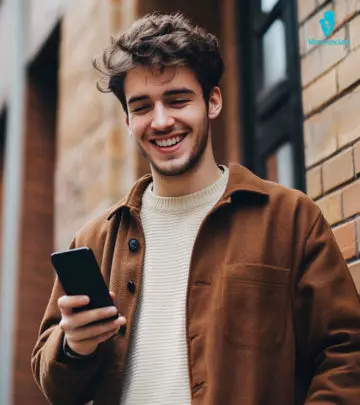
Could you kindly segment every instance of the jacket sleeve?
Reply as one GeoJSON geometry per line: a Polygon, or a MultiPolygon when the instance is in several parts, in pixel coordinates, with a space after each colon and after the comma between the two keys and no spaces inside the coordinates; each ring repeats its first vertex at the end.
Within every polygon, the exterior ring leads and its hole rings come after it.
{"type": "MultiPolygon", "coordinates": [[[[103,353],[103,349],[100,345],[96,353],[92,356],[82,359],[71,359],[63,353],[63,342],[64,334],[59,325],[61,318],[60,312],[57,305],[58,298],[64,294],[57,278],[56,278],[49,302],[42,321],[40,327],[39,335],[31,356],[31,366],[34,377],[41,390],[50,403],[54,405],[78,405],[92,400],[96,385],[97,375],[102,363],[104,357],[103,353]]],[[[75,240],[70,244],[70,249],[75,248],[75,240]]]]}
{"type": "Polygon", "coordinates": [[[298,357],[302,365],[302,374],[307,382],[308,391],[305,395],[305,405],[358,405],[360,401],[360,301],[353,280],[340,250],[335,240],[331,228],[323,216],[319,214],[307,237],[304,247],[304,254],[295,294],[295,323],[298,357]]]}

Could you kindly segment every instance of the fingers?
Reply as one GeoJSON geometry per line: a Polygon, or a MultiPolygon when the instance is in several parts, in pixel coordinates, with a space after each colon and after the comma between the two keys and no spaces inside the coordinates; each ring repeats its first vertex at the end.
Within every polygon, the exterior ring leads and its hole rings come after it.
{"type": "Polygon", "coordinates": [[[98,336],[97,337],[95,340],[97,345],[98,345],[103,342],[109,339],[114,336],[117,331],[118,330],[115,330],[108,332],[98,336]]]}
{"type": "MultiPolygon", "coordinates": [[[[115,335],[119,328],[126,323],[126,318],[118,316],[115,320],[109,320],[108,318],[116,316],[119,312],[115,306],[85,310],[74,314],[73,309],[87,305],[90,301],[88,296],[64,296],[58,299],[58,306],[61,313],[61,320],[59,325],[64,332],[66,340],[71,348],[76,352],[80,354],[88,354],[93,352],[100,343],[115,335]]],[[[115,300],[115,294],[110,292],[112,299],[115,300]]]]}
{"type": "Polygon", "coordinates": [[[62,322],[61,320],[60,325],[65,331],[70,330],[77,328],[83,327],[93,322],[106,320],[108,318],[117,314],[118,314],[117,308],[114,306],[110,306],[112,307],[107,307],[88,310],[76,313],[72,313],[62,317],[62,322]]]}
{"type": "Polygon", "coordinates": [[[72,309],[75,308],[81,307],[88,304],[90,300],[88,296],[65,296],[67,295],[60,297],[58,300],[58,306],[60,310],[60,311],[63,315],[72,314],[72,309]]]}
{"type": "Polygon", "coordinates": [[[66,331],[67,340],[73,342],[79,342],[86,343],[87,340],[92,340],[92,343],[97,343],[98,339],[108,335],[112,336],[118,331],[121,325],[125,323],[125,319],[122,317],[120,317],[115,320],[102,323],[81,328],[74,329],[66,331]]]}
{"type": "Polygon", "coordinates": [[[100,343],[101,343],[115,336],[117,330],[115,329],[116,330],[111,330],[94,338],[85,339],[81,341],[69,341],[67,338],[67,343],[72,350],[81,355],[88,355],[94,352],[100,343]]]}

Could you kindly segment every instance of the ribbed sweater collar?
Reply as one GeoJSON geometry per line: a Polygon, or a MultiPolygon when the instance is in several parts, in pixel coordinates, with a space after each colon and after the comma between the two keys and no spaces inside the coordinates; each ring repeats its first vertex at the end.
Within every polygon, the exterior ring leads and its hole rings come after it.
{"type": "Polygon", "coordinates": [[[189,194],[177,197],[169,197],[157,196],[152,190],[153,183],[151,182],[144,191],[142,203],[142,209],[149,209],[171,213],[183,213],[190,212],[195,209],[217,201],[225,191],[229,175],[229,171],[226,166],[220,165],[223,171],[222,176],[213,184],[205,188],[194,193],[189,194]]]}

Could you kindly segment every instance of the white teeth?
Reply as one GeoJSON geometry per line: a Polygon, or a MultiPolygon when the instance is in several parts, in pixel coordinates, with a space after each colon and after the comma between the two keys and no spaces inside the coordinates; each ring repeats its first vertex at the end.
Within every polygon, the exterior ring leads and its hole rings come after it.
{"type": "Polygon", "coordinates": [[[181,141],[182,137],[178,136],[177,137],[166,140],[155,140],[155,142],[158,146],[163,147],[170,146],[175,144],[181,141]]]}

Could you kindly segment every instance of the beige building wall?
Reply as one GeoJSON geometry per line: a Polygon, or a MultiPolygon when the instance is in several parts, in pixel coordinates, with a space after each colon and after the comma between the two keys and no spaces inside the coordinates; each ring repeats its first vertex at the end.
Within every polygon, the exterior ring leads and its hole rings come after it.
{"type": "Polygon", "coordinates": [[[60,87],[57,139],[56,182],[56,248],[65,249],[77,230],[93,217],[104,210],[123,196],[136,178],[136,151],[126,129],[120,104],[113,95],[100,93],[96,88],[96,82],[99,77],[91,65],[92,58],[101,52],[109,42],[110,38],[118,29],[127,25],[134,19],[132,2],[100,2],[96,0],[78,0],[71,5],[64,17],[62,25],[62,36],[59,83],[60,87]]]}

